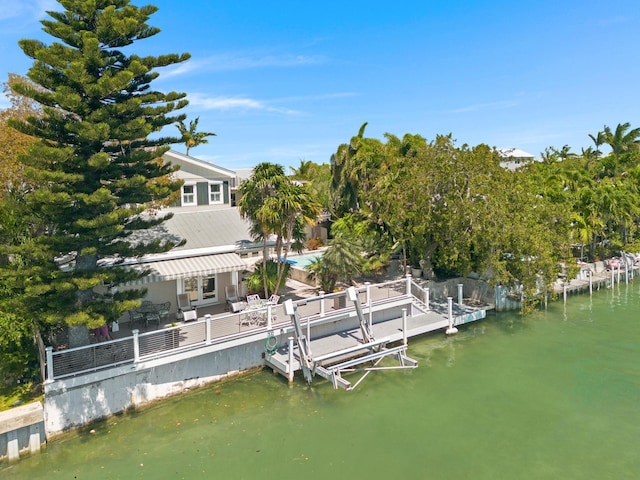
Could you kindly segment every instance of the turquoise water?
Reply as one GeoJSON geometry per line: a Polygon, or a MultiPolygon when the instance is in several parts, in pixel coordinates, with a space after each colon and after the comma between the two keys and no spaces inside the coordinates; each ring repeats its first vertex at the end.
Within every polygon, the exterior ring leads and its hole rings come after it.
{"type": "Polygon", "coordinates": [[[294,266],[298,268],[305,269],[311,262],[317,258],[322,256],[322,253],[316,253],[314,254],[307,254],[288,257],[288,259],[294,266]]]}
{"type": "Polygon", "coordinates": [[[184,395],[136,413],[116,417],[82,431],[50,443],[43,453],[24,459],[10,467],[0,467],[0,478],[23,479],[118,479],[141,478],[164,479],[258,478],[295,479],[359,478],[376,479],[636,479],[640,469],[640,283],[594,293],[593,297],[570,297],[566,308],[560,303],[550,304],[548,310],[522,318],[516,314],[494,315],[482,322],[461,327],[459,335],[448,339],[441,333],[410,341],[409,355],[421,362],[417,370],[374,372],[353,392],[335,391],[325,382],[309,387],[299,380],[290,388],[281,378],[266,371],[184,395]]]}

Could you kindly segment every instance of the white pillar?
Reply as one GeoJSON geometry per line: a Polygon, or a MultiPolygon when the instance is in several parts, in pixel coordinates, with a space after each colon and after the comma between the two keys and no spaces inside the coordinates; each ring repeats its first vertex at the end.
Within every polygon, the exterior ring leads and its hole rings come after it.
{"type": "Polygon", "coordinates": [[[425,303],[426,305],[426,309],[429,310],[430,310],[430,289],[428,286],[426,289],[425,287],[426,299],[425,303]]]}
{"type": "Polygon", "coordinates": [[[459,305],[463,305],[463,283],[462,285],[461,283],[457,285],[458,289],[458,303],[459,305]]]}
{"type": "Polygon", "coordinates": [[[140,361],[139,342],[139,330],[135,328],[132,332],[133,338],[134,361],[134,363],[138,363],[140,361]]]}
{"type": "Polygon", "coordinates": [[[458,329],[453,325],[454,321],[453,316],[453,298],[449,296],[447,299],[448,305],[448,309],[449,325],[445,332],[447,335],[454,334],[458,332],[458,329]]]}
{"type": "Polygon", "coordinates": [[[563,282],[563,300],[565,304],[567,300],[567,286],[565,282],[563,282]]]}
{"type": "Polygon", "coordinates": [[[8,460],[10,461],[19,460],[19,445],[17,433],[17,430],[12,430],[14,431],[7,432],[7,452],[8,460]]]}
{"type": "Polygon", "coordinates": [[[211,316],[210,314],[206,314],[204,315],[205,321],[205,327],[206,337],[205,342],[208,346],[211,342],[211,316]]]}
{"type": "Polygon", "coordinates": [[[46,347],[46,358],[47,377],[46,381],[51,382],[54,380],[53,356],[52,354],[53,352],[53,348],[49,346],[50,347],[46,347]]]}
{"type": "Polygon", "coordinates": [[[325,298],[324,300],[325,292],[323,291],[319,291],[320,301],[320,316],[323,317],[325,316],[325,298]]]}
{"type": "Polygon", "coordinates": [[[589,288],[590,296],[593,292],[593,280],[592,276],[593,274],[591,270],[588,271],[589,281],[589,288]]]}
{"type": "Polygon", "coordinates": [[[403,341],[403,345],[407,346],[407,308],[402,308],[402,329],[403,341]]]}
{"type": "Polygon", "coordinates": [[[267,322],[266,322],[268,330],[271,330],[272,328],[272,313],[273,305],[271,305],[270,302],[267,306],[267,313],[266,311],[267,318],[267,322]]]}
{"type": "Polygon", "coordinates": [[[406,276],[406,295],[409,296],[411,295],[411,278],[412,278],[410,273],[409,272],[406,276]]]}
{"type": "Polygon", "coordinates": [[[294,342],[294,338],[292,337],[288,337],[288,378],[289,383],[293,382],[294,375],[293,364],[294,355],[293,354],[294,342]]]}
{"type": "Polygon", "coordinates": [[[31,425],[30,429],[29,446],[29,452],[32,454],[39,452],[41,448],[41,440],[39,427],[38,423],[34,425],[31,425]]]}

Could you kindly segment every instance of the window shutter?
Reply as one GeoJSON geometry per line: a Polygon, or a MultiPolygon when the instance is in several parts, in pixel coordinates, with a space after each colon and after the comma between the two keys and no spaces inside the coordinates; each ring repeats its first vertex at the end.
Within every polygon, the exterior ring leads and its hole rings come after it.
{"type": "Polygon", "coordinates": [[[230,182],[226,181],[224,182],[223,183],[223,200],[224,204],[229,204],[229,183],[230,182]]]}
{"type": "Polygon", "coordinates": [[[198,182],[197,185],[197,205],[209,205],[209,184],[205,182],[198,182]]]}

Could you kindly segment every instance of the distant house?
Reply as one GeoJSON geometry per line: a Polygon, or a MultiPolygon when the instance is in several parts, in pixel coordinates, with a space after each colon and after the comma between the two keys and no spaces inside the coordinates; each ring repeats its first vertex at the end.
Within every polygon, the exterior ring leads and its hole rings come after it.
{"type": "Polygon", "coordinates": [[[508,170],[515,170],[528,163],[535,161],[535,156],[522,150],[515,148],[504,148],[502,149],[497,149],[497,153],[502,159],[500,163],[500,166],[508,170]]]}

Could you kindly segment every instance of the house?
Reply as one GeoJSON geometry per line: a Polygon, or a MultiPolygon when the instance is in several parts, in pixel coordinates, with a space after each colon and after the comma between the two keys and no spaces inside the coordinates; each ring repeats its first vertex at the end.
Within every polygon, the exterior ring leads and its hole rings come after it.
{"type": "Polygon", "coordinates": [[[171,301],[170,316],[176,312],[177,295],[187,293],[192,305],[198,307],[226,303],[225,286],[234,285],[241,291],[242,273],[247,270],[251,257],[262,257],[262,244],[253,241],[249,232],[251,225],[242,218],[235,204],[239,176],[233,171],[170,150],[164,156],[165,160],[181,167],[174,175],[184,181],[178,200],[169,207],[151,214],[163,216],[171,212],[172,217],[156,227],[140,232],[136,235],[139,241],[149,241],[159,238],[186,242],[166,253],[149,255],[138,259],[127,260],[124,264],[138,270],[150,270],[150,274],[139,281],[128,285],[118,286],[120,290],[143,286],[148,290],[144,299],[156,303],[171,301]]]}
{"type": "Polygon", "coordinates": [[[515,148],[504,148],[502,149],[495,149],[501,158],[500,166],[508,170],[515,170],[530,162],[535,161],[535,156],[522,150],[515,148]]]}

